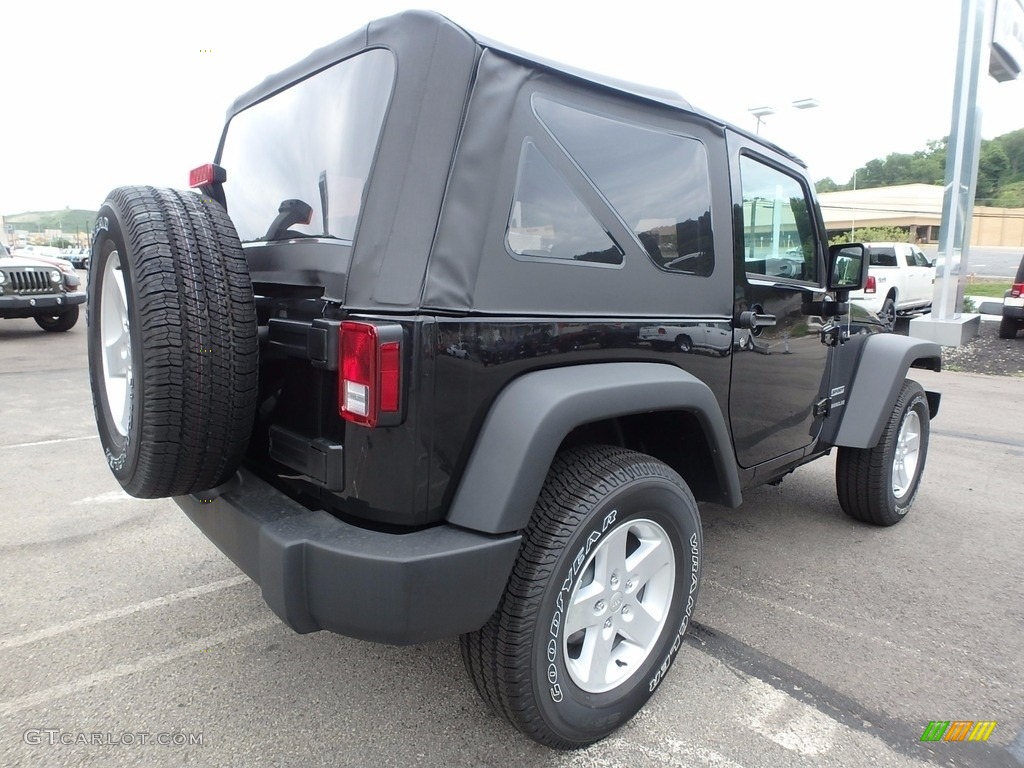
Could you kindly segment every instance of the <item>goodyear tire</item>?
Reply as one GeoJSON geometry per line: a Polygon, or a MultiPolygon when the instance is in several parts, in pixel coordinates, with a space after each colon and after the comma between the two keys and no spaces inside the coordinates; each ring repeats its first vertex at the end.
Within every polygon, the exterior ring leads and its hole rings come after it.
{"type": "Polygon", "coordinates": [[[153,498],[206,490],[226,480],[237,469],[245,451],[255,412],[257,376],[257,325],[252,289],[238,237],[224,209],[214,201],[193,193],[147,187],[126,187],[113,190],[98,213],[91,254],[87,306],[90,381],[98,433],[111,470],[124,489],[135,497],[153,498]]]}
{"type": "Polygon", "coordinates": [[[495,614],[481,630],[461,636],[463,660],[480,695],[531,739],[556,748],[578,748],[600,740],[625,723],[643,706],[663,680],[681,644],[697,599],[702,558],[702,537],[696,504],[684,481],[666,465],[650,457],[624,449],[602,446],[570,450],[557,456],[540,495],[505,594],[495,614]]]}
{"type": "Polygon", "coordinates": [[[877,445],[872,449],[839,448],[836,466],[837,493],[842,509],[854,519],[880,526],[891,526],[904,519],[917,494],[927,456],[930,428],[930,414],[925,391],[916,381],[905,380],[877,445]]]}

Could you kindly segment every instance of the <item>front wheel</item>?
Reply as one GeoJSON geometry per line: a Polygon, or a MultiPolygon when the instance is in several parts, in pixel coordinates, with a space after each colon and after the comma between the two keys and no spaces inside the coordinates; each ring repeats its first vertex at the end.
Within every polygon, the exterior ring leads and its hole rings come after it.
{"type": "Polygon", "coordinates": [[[836,468],[837,490],[840,505],[847,514],[860,521],[882,526],[891,526],[903,519],[909,510],[917,494],[927,455],[930,427],[930,414],[926,396],[921,386],[915,381],[905,380],[877,445],[872,449],[839,448],[836,468]]]}
{"type": "Polygon", "coordinates": [[[48,332],[66,332],[76,325],[79,318],[79,307],[76,305],[59,313],[48,315],[38,315],[33,318],[39,327],[48,332]]]}
{"type": "Polygon", "coordinates": [[[677,653],[694,610],[701,570],[702,538],[697,506],[685,482],[670,468],[651,457],[624,449],[602,446],[570,450],[556,457],[537,503],[504,597],[494,615],[481,630],[461,636],[462,657],[477,689],[492,708],[535,741],[557,748],[578,748],[600,740],[629,720],[647,701],[664,678],[677,653]]]}

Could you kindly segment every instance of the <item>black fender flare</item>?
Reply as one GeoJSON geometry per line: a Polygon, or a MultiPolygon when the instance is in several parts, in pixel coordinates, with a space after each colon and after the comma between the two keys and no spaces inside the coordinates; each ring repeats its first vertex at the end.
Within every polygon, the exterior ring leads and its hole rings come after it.
{"type": "MultiPolygon", "coordinates": [[[[889,417],[903,382],[912,366],[937,371],[941,370],[941,347],[934,342],[887,333],[877,333],[865,338],[855,369],[846,385],[846,401],[833,444],[837,446],[860,448],[871,448],[878,444],[885,422],[889,417]]],[[[933,419],[938,410],[939,393],[928,392],[930,415],[933,419]]]]}
{"type": "Polygon", "coordinates": [[[634,362],[630,363],[600,363],[530,372],[512,381],[496,398],[484,422],[447,515],[447,522],[477,531],[498,534],[525,529],[553,458],[562,441],[574,428],[595,421],[634,414],[670,410],[692,412],[699,420],[712,453],[724,504],[737,507],[741,501],[741,489],[728,428],[719,402],[706,384],[684,370],[668,364],[634,362]]]}

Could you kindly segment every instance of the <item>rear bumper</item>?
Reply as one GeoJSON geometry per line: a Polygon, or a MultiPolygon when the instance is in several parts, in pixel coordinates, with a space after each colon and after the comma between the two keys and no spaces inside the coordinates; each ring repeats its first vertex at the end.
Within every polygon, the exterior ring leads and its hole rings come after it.
{"type": "Polygon", "coordinates": [[[373,531],[348,524],[322,511],[312,511],[295,502],[244,468],[228,483],[202,494],[175,497],[175,501],[204,533],[261,588],[266,603],[287,624],[299,633],[327,630],[361,639],[401,645],[428,642],[480,628],[496,609],[519,549],[520,535],[489,536],[445,524],[404,534],[373,531]]]}
{"type": "Polygon", "coordinates": [[[1024,320],[1024,300],[1020,299],[1012,299],[1008,298],[1004,300],[1002,307],[1002,317],[1015,320],[1024,320]],[[1019,306],[1016,302],[1021,302],[1019,306]]]}

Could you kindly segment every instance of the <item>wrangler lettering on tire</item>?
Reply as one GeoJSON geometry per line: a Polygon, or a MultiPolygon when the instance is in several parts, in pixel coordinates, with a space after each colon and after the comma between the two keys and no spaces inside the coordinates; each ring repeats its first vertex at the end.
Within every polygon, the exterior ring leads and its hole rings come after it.
{"type": "Polygon", "coordinates": [[[238,238],[224,210],[216,202],[192,193],[148,187],[124,187],[111,192],[98,214],[91,261],[88,306],[89,370],[98,431],[111,470],[124,489],[135,497],[157,497],[183,494],[215,487],[233,473],[244,455],[255,412],[257,364],[257,328],[252,290],[238,238]]]}
{"type": "Polygon", "coordinates": [[[565,452],[556,458],[540,495],[506,593],[496,613],[481,630],[462,636],[463,658],[478,690],[494,709],[535,740],[561,749],[586,745],[606,736],[639,710],[662,681],[678,651],[695,606],[700,581],[702,541],[697,508],[688,487],[674,471],[653,458],[626,449],[596,446],[565,452]]]}

